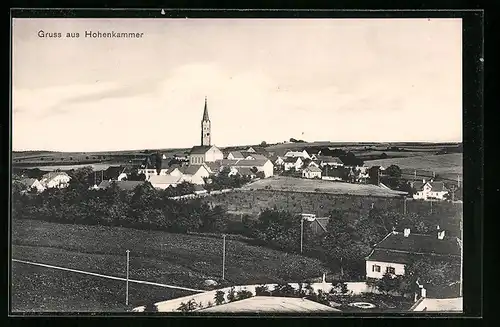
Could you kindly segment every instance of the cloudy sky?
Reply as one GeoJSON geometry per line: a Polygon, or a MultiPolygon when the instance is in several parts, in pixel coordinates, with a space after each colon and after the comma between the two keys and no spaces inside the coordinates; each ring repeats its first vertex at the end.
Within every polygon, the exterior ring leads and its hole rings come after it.
{"type": "Polygon", "coordinates": [[[462,140],[462,53],[461,20],[449,19],[291,20],[255,19],[251,20],[177,19],[15,19],[13,23],[13,150],[32,150],[87,151],[187,147],[200,144],[200,123],[206,95],[212,126],[212,143],[220,146],[284,141],[292,137],[313,141],[425,141],[438,142],[462,140]],[[85,31],[145,33],[140,39],[93,39],[82,37],[85,31]],[[63,33],[63,38],[42,38],[37,35],[40,30],[63,33]],[[81,33],[78,39],[65,38],[66,32],[81,33]]]}

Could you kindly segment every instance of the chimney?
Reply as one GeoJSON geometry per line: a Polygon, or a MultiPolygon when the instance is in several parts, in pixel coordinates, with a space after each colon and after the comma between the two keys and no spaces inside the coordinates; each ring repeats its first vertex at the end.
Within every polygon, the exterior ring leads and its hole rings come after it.
{"type": "Polygon", "coordinates": [[[439,240],[443,240],[445,236],[445,231],[443,230],[444,231],[439,231],[438,234],[438,238],[439,240]]]}
{"type": "Polygon", "coordinates": [[[425,185],[426,181],[426,180],[424,179],[422,180],[425,185]]]}
{"type": "Polygon", "coordinates": [[[410,229],[409,228],[405,228],[404,231],[404,237],[408,237],[410,233],[410,229]]]}

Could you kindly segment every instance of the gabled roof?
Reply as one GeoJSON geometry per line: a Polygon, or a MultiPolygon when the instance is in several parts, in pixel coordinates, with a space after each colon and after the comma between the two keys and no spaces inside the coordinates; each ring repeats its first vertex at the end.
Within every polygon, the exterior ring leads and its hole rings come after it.
{"type": "Polygon", "coordinates": [[[443,182],[437,181],[439,182],[433,181],[435,182],[428,182],[416,181],[412,183],[412,187],[416,189],[418,191],[422,190],[425,185],[427,184],[431,187],[431,191],[436,192],[444,192],[448,191],[443,182]]]}
{"type": "Polygon", "coordinates": [[[61,175],[70,177],[69,176],[66,172],[50,172],[45,174],[44,174],[41,179],[44,180],[50,180],[58,176],[62,176],[61,175]]]}
{"type": "Polygon", "coordinates": [[[168,174],[172,173],[175,169],[180,169],[181,167],[181,165],[177,164],[173,164],[175,165],[172,165],[168,168],[166,173],[168,174]]]}
{"type": "Polygon", "coordinates": [[[190,151],[190,155],[197,154],[204,154],[213,146],[193,146],[190,151]]]}
{"type": "Polygon", "coordinates": [[[240,168],[236,168],[239,174],[243,176],[254,176],[257,174],[253,172],[250,167],[238,167],[240,168]]]}
{"type": "Polygon", "coordinates": [[[195,175],[203,166],[203,169],[207,169],[202,165],[191,165],[187,166],[184,166],[179,168],[182,174],[191,175],[195,175]]]}
{"type": "Polygon", "coordinates": [[[144,181],[114,181],[104,180],[106,181],[102,181],[99,185],[98,188],[103,189],[105,189],[109,187],[114,183],[116,183],[117,187],[121,189],[121,190],[130,191],[134,190],[136,187],[145,183],[144,181]]]}
{"type": "Polygon", "coordinates": [[[446,237],[441,240],[437,238],[437,233],[431,235],[417,234],[409,232],[411,233],[406,238],[403,233],[391,233],[374,247],[377,249],[415,253],[433,254],[455,256],[460,256],[460,247],[456,238],[450,237],[446,237]]]}
{"type": "Polygon", "coordinates": [[[237,151],[232,151],[228,153],[228,157],[230,153],[231,155],[232,153],[232,156],[236,159],[243,159],[245,158],[242,153],[243,152],[237,151]]]}
{"type": "Polygon", "coordinates": [[[315,166],[310,166],[306,168],[305,167],[304,171],[316,172],[320,172],[321,174],[322,170],[315,166]]]}
{"type": "Polygon", "coordinates": [[[238,167],[261,167],[265,165],[269,160],[267,158],[265,159],[243,160],[232,161],[235,163],[229,164],[229,166],[238,167]]]}
{"type": "Polygon", "coordinates": [[[269,159],[265,156],[260,154],[254,154],[256,153],[248,155],[255,159],[267,160],[269,159]]]}
{"type": "Polygon", "coordinates": [[[325,156],[317,156],[317,160],[321,162],[337,164],[342,164],[344,163],[340,160],[341,159],[337,157],[325,156]]]}
{"type": "Polygon", "coordinates": [[[224,304],[202,309],[197,311],[204,312],[230,312],[234,313],[243,312],[261,313],[270,312],[277,313],[284,312],[301,313],[312,312],[316,313],[321,312],[340,312],[340,310],[309,300],[301,298],[285,297],[263,296],[254,296],[249,298],[224,304]]]}
{"type": "Polygon", "coordinates": [[[268,155],[268,151],[264,148],[260,146],[252,146],[245,150],[249,150],[250,148],[254,150],[255,152],[256,153],[264,155],[268,155]]]}
{"type": "Polygon", "coordinates": [[[151,177],[150,175],[149,182],[152,184],[173,184],[180,183],[180,182],[182,179],[183,178],[179,176],[165,175],[152,175],[151,177]]]}
{"type": "Polygon", "coordinates": [[[32,186],[36,181],[37,183],[37,179],[31,178],[24,178],[26,179],[21,179],[17,181],[27,187],[32,187],[32,186]]]}
{"type": "Polygon", "coordinates": [[[302,160],[300,157],[287,157],[283,159],[285,163],[295,163],[299,160],[303,161],[302,160]]]}

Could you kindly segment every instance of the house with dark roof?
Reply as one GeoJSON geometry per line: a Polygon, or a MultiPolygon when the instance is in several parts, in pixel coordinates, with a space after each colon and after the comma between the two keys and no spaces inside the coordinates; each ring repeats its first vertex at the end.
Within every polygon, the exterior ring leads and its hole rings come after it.
{"type": "Polygon", "coordinates": [[[205,164],[202,164],[198,165],[193,165],[185,166],[178,168],[177,169],[181,172],[182,176],[182,181],[185,181],[190,183],[202,185],[206,183],[205,182],[204,179],[209,177],[210,173],[207,168],[205,164]]]}
{"type": "Polygon", "coordinates": [[[31,178],[26,178],[15,181],[15,182],[21,185],[24,190],[22,191],[25,192],[30,191],[34,189],[38,192],[42,192],[46,189],[45,188],[37,179],[31,178]]]}
{"type": "Polygon", "coordinates": [[[405,228],[402,233],[394,231],[390,233],[381,241],[375,245],[372,251],[366,258],[366,277],[370,279],[381,279],[385,273],[397,275],[405,275],[405,265],[420,258],[428,258],[432,261],[445,261],[460,265],[461,251],[459,240],[455,237],[445,237],[445,230],[439,230],[434,234],[419,234],[411,233],[409,228],[405,228]]]}
{"type": "Polygon", "coordinates": [[[147,185],[152,187],[151,184],[143,181],[119,181],[105,180],[101,182],[97,188],[98,189],[106,189],[113,185],[114,183],[120,190],[129,191],[133,191],[137,187],[140,185],[147,185]]]}
{"type": "Polygon", "coordinates": [[[446,187],[442,181],[430,181],[422,180],[424,181],[419,181],[411,183],[411,186],[417,191],[413,195],[413,199],[418,199],[429,200],[433,199],[440,200],[444,200],[449,191],[446,187]]]}
{"type": "Polygon", "coordinates": [[[335,167],[340,167],[344,166],[344,164],[341,159],[337,157],[327,156],[317,156],[317,160],[319,163],[321,167],[328,166],[335,167]]]}

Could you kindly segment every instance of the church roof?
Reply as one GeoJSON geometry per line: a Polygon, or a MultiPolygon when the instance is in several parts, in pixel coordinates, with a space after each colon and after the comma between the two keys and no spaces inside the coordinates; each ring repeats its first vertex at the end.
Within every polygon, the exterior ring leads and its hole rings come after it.
{"type": "Polygon", "coordinates": [[[210,146],[193,146],[190,152],[191,156],[193,154],[204,154],[212,147],[210,146]]]}
{"type": "Polygon", "coordinates": [[[205,103],[203,117],[203,121],[207,121],[211,120],[209,118],[207,106],[207,99],[205,96],[205,103]]]}

